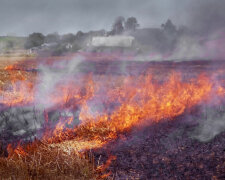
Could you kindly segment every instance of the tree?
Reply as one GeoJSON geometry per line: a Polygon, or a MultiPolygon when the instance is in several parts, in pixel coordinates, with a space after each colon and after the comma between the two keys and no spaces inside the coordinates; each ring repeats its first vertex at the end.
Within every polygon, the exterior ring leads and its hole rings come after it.
{"type": "Polygon", "coordinates": [[[191,30],[186,26],[183,25],[179,27],[177,31],[179,35],[184,35],[191,34],[191,30]]]}
{"type": "Polygon", "coordinates": [[[170,19],[168,19],[166,23],[161,25],[162,28],[164,32],[165,32],[169,34],[173,34],[177,32],[176,26],[174,25],[170,19]]]}
{"type": "Polygon", "coordinates": [[[78,31],[76,35],[77,40],[78,39],[82,38],[85,34],[81,31],[78,31]]]}
{"type": "Polygon", "coordinates": [[[74,43],[72,47],[72,52],[76,52],[81,49],[81,47],[78,43],[74,43]]]}
{"type": "Polygon", "coordinates": [[[125,23],[125,29],[128,31],[135,31],[138,26],[139,28],[139,25],[136,18],[134,17],[129,17],[125,23]]]}
{"type": "Polygon", "coordinates": [[[74,34],[70,33],[68,34],[66,34],[62,36],[62,42],[65,43],[71,43],[71,44],[75,41],[76,37],[74,34]]]}
{"type": "Polygon", "coordinates": [[[125,18],[121,16],[120,16],[116,18],[114,24],[113,23],[111,34],[114,35],[121,34],[124,30],[124,24],[125,18]]]}
{"type": "Polygon", "coordinates": [[[13,49],[14,48],[14,44],[13,40],[9,40],[8,42],[7,40],[6,47],[8,49],[13,49]]]}
{"type": "Polygon", "coordinates": [[[67,52],[68,51],[65,45],[61,44],[59,44],[55,47],[54,48],[52,52],[52,55],[55,56],[60,56],[67,52]]]}
{"type": "Polygon", "coordinates": [[[34,33],[30,34],[25,43],[25,48],[28,49],[33,47],[37,47],[42,45],[44,42],[45,38],[43,34],[39,33],[34,33]]]}
{"type": "Polygon", "coordinates": [[[171,52],[176,46],[176,45],[178,38],[178,32],[176,27],[169,18],[166,23],[161,25],[162,29],[162,33],[163,33],[165,39],[163,45],[168,52],[171,52]]]}
{"type": "Polygon", "coordinates": [[[59,42],[60,38],[59,34],[55,32],[55,33],[48,34],[45,38],[45,43],[55,43],[59,42]]]}

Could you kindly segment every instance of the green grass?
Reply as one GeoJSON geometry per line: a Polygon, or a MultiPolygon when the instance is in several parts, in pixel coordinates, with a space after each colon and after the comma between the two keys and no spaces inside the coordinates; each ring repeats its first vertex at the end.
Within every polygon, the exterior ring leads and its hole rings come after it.
{"type": "Polygon", "coordinates": [[[14,49],[24,49],[24,45],[26,40],[26,37],[22,37],[10,36],[0,36],[0,48],[5,49],[3,50],[14,49]]]}

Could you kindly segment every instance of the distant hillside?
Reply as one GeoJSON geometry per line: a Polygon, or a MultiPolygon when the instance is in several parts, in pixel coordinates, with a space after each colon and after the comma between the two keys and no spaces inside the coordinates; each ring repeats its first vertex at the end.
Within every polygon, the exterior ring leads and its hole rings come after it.
{"type": "Polygon", "coordinates": [[[20,49],[24,49],[24,45],[26,40],[26,37],[22,37],[10,36],[0,36],[0,51],[5,51],[14,49],[15,50],[20,49]]]}

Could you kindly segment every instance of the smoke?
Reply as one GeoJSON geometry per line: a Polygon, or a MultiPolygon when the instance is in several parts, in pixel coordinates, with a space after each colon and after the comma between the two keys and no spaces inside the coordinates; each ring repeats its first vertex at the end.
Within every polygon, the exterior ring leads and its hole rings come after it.
{"type": "MultiPolygon", "coordinates": [[[[183,33],[174,37],[174,42],[170,43],[167,38],[164,37],[163,33],[158,37],[163,40],[159,41],[148,37],[155,34],[149,34],[149,36],[145,35],[141,38],[149,39],[149,43],[140,46],[141,53],[137,54],[134,58],[134,60],[153,61],[175,60],[179,61],[190,60],[224,60],[225,56],[225,51],[224,53],[225,45],[225,31],[219,30],[206,35],[205,34],[189,33],[183,33]]],[[[143,43],[142,39],[139,44],[143,43]]]]}
{"type": "Polygon", "coordinates": [[[188,19],[190,28],[201,35],[207,35],[216,33],[218,31],[224,30],[225,26],[225,1],[221,0],[217,0],[213,1],[209,0],[203,0],[205,1],[200,1],[193,3],[190,4],[188,10],[190,12],[189,21],[188,19]]]}
{"type": "Polygon", "coordinates": [[[217,135],[225,131],[225,107],[217,107],[219,108],[211,107],[207,107],[203,109],[201,116],[196,119],[195,120],[200,123],[199,124],[198,127],[196,127],[192,135],[191,135],[192,137],[204,142],[210,141],[211,140],[217,135]]]}
{"type": "Polygon", "coordinates": [[[44,122],[44,118],[43,111],[44,110],[33,107],[26,106],[28,107],[13,107],[6,110],[0,112],[0,137],[3,144],[4,144],[6,140],[6,144],[10,142],[15,142],[23,139],[24,140],[31,140],[38,135],[37,132],[42,129],[44,122]]]}
{"type": "Polygon", "coordinates": [[[205,60],[203,59],[210,60],[221,60],[225,58],[224,47],[225,49],[225,43],[224,32],[217,32],[202,38],[198,36],[181,36],[177,41],[176,47],[173,51],[171,56],[169,56],[170,59],[181,60],[193,60],[200,59],[205,60]]]}
{"type": "MultiPolygon", "coordinates": [[[[190,30],[196,35],[190,35],[187,37],[182,36],[178,41],[176,48],[173,55],[173,58],[178,58],[187,57],[190,59],[199,58],[204,59],[208,59],[212,60],[216,59],[225,60],[225,52],[224,54],[225,44],[225,1],[221,1],[217,0],[213,1],[207,0],[199,1],[195,3],[191,3],[189,7],[190,15],[188,21],[190,30]]],[[[202,112],[200,116],[195,118],[196,121],[199,122],[199,126],[195,128],[194,132],[191,136],[199,140],[204,142],[212,140],[216,136],[221,133],[225,131],[225,108],[222,103],[219,107],[207,106],[202,106],[202,112]]],[[[217,80],[213,79],[212,81],[216,84],[217,80]]]]}
{"type": "MultiPolygon", "coordinates": [[[[82,60],[82,56],[78,57],[77,57],[72,60],[68,61],[64,61],[62,60],[58,62],[54,62],[54,64],[50,66],[43,64],[41,64],[39,68],[41,72],[39,78],[39,83],[36,88],[35,100],[36,104],[40,104],[43,108],[50,108],[56,105],[56,103],[50,98],[52,94],[60,83],[64,84],[73,82],[77,83],[80,81],[75,76],[79,70],[78,66],[82,60]]],[[[53,94],[57,97],[58,97],[62,96],[61,92],[57,92],[60,94],[53,94]]]]}
{"type": "MultiPolygon", "coordinates": [[[[225,1],[221,1],[199,0],[198,2],[190,1],[185,5],[186,7],[184,11],[185,17],[183,15],[179,14],[183,20],[180,24],[176,23],[178,22],[176,18],[172,19],[172,23],[168,21],[160,28],[149,28],[139,29],[135,32],[131,34],[135,39],[141,52],[137,56],[138,60],[153,60],[157,61],[168,60],[179,60],[181,61],[186,60],[205,59],[209,60],[216,59],[224,59],[225,55],[224,51],[225,47],[225,1]]],[[[165,19],[170,17],[164,17],[165,19]]]]}
{"type": "MultiPolygon", "coordinates": [[[[52,98],[58,98],[58,96],[61,101],[64,92],[56,90],[60,84],[64,85],[69,83],[80,84],[82,83],[82,76],[80,80],[78,75],[79,69],[79,65],[82,61],[82,57],[77,57],[69,61],[62,60],[55,62],[51,65],[45,64],[40,64],[39,68],[40,72],[37,83],[34,87],[35,89],[35,95],[33,105],[17,107],[13,107],[1,110],[0,115],[0,139],[3,140],[3,143],[15,142],[19,140],[31,140],[36,137],[41,137],[42,135],[43,126],[45,122],[45,116],[44,111],[48,112],[49,126],[55,126],[58,121],[61,120],[67,119],[72,117],[73,119],[71,126],[77,125],[79,120],[78,118],[79,112],[64,108],[66,109],[55,108],[60,102],[52,100],[52,98]]],[[[27,90],[23,89],[24,94],[28,97],[33,95],[27,90]]],[[[22,87],[24,82],[18,82],[22,87]]],[[[69,88],[67,94],[69,94],[70,89],[69,88]]]]}
{"type": "Polygon", "coordinates": [[[175,50],[174,49],[173,54],[170,58],[173,59],[177,59],[186,58],[191,59],[195,58],[206,59],[223,59],[225,56],[224,50],[225,48],[225,12],[225,1],[221,1],[217,0],[215,1],[207,0],[202,1],[194,2],[190,3],[187,9],[189,12],[187,23],[188,27],[192,33],[187,36],[185,33],[178,38],[175,50]]]}

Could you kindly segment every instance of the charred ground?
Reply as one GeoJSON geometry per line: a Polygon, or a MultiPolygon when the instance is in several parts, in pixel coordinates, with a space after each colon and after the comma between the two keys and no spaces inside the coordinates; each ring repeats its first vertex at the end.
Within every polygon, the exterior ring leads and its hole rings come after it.
{"type": "MultiPolygon", "coordinates": [[[[210,108],[214,111],[212,114],[225,114],[223,102],[219,107],[215,106],[206,107],[203,105],[195,106],[190,110],[186,111],[180,116],[170,119],[165,119],[159,123],[147,124],[132,128],[130,132],[121,132],[116,139],[111,141],[106,145],[98,149],[87,150],[88,160],[91,157],[95,159],[94,163],[96,167],[100,164],[104,164],[110,156],[114,156],[108,170],[112,172],[108,179],[129,179],[133,178],[142,179],[221,179],[225,178],[225,148],[224,144],[225,140],[225,136],[224,131],[218,133],[215,137],[213,136],[203,142],[198,138],[200,125],[204,125],[203,121],[209,119],[202,109],[204,107],[206,110],[210,108]]],[[[165,62],[146,62],[130,61],[126,62],[122,61],[89,61],[87,60],[79,64],[79,70],[81,74],[108,75],[118,76],[122,75],[134,77],[141,74],[144,75],[149,72],[153,73],[156,81],[163,82],[168,78],[167,76],[170,72],[175,71],[182,73],[183,82],[202,73],[210,76],[217,72],[222,72],[216,79],[223,82],[224,76],[223,70],[225,66],[224,61],[209,61],[165,62]]],[[[29,64],[19,63],[9,70],[12,72],[28,73],[28,75],[39,73],[39,69],[35,65],[35,60],[29,64]]],[[[2,107],[1,112],[1,117],[7,117],[7,112],[18,108],[22,117],[26,116],[27,111],[26,107],[2,107]]],[[[6,130],[6,134],[1,134],[1,141],[5,142],[9,137],[17,141],[24,138],[10,134],[6,130]]],[[[20,125],[22,129],[26,126],[30,127],[28,122],[30,117],[23,119],[24,123],[20,125]]],[[[34,132],[25,135],[25,138],[34,136],[34,132]]],[[[217,120],[216,120],[210,123],[212,130],[217,120]]],[[[28,108],[28,111],[35,114],[34,110],[28,108]]],[[[6,129],[11,130],[12,126],[6,126],[6,129]]],[[[46,60],[51,64],[51,59],[46,60]]],[[[91,133],[98,133],[96,130],[91,133]]],[[[30,177],[34,177],[32,173],[30,177]]],[[[206,131],[206,134],[211,131],[206,131]]],[[[60,171],[55,172],[60,174],[60,171]]]]}

